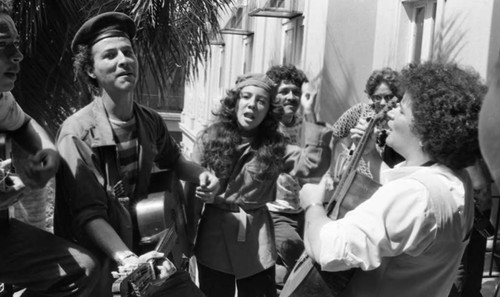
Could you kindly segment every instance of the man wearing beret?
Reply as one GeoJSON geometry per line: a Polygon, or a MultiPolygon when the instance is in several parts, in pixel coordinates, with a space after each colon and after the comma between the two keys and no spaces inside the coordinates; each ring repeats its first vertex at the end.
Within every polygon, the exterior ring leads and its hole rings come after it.
{"type": "Polygon", "coordinates": [[[147,197],[147,189],[153,165],[163,169],[173,169],[180,179],[198,183],[197,196],[201,199],[211,199],[219,189],[219,180],[211,173],[202,167],[184,158],[178,145],[170,135],[162,117],[155,111],[134,102],[133,97],[138,75],[138,63],[132,43],[136,28],[132,19],[123,13],[107,12],[98,15],[86,21],[76,33],[71,46],[75,57],[73,70],[82,86],[87,88],[93,96],[93,101],[65,121],[58,134],[57,143],[62,159],[62,165],[57,175],[55,222],[55,233],[75,241],[94,252],[104,268],[104,275],[94,296],[111,296],[112,277],[111,272],[119,267],[123,269],[133,269],[153,257],[162,256],[154,252],[144,253],[139,246],[138,227],[133,207],[138,201],[147,197]]]}
{"type": "Polygon", "coordinates": [[[28,225],[9,217],[9,207],[23,196],[24,182],[32,186],[44,186],[50,178],[54,176],[59,164],[59,157],[54,145],[45,131],[21,109],[10,92],[14,85],[23,55],[19,50],[19,37],[13,21],[9,14],[11,9],[4,2],[0,0],[0,132],[5,133],[12,138],[31,154],[26,165],[26,178],[22,181],[16,176],[5,177],[8,169],[4,167],[8,162],[2,160],[2,186],[0,192],[0,282],[26,288],[25,295],[34,296],[89,296],[99,277],[99,270],[93,257],[86,251],[73,243],[64,240],[50,233],[28,225]],[[7,178],[12,182],[7,184],[7,178]]]}

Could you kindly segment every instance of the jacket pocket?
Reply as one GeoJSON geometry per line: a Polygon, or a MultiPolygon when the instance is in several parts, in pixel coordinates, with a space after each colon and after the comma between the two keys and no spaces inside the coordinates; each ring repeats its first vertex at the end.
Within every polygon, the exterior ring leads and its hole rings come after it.
{"type": "Polygon", "coordinates": [[[245,204],[257,205],[261,204],[263,205],[274,200],[276,193],[275,179],[259,179],[258,176],[259,170],[254,166],[246,166],[243,170],[241,176],[242,180],[242,184],[239,190],[240,197],[239,200],[245,204]]]}

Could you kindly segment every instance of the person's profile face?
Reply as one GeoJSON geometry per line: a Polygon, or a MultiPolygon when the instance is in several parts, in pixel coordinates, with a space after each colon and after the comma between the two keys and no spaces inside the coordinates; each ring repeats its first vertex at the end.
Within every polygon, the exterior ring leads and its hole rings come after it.
{"type": "Polygon", "coordinates": [[[136,56],[130,40],[125,37],[110,37],[99,41],[92,46],[91,50],[93,58],[93,68],[87,70],[87,75],[96,80],[99,86],[109,93],[120,92],[129,92],[134,90],[137,81],[138,73],[138,64],[136,56]]]}
{"type": "Polygon", "coordinates": [[[412,151],[415,147],[420,148],[420,139],[412,129],[414,120],[412,108],[412,97],[410,93],[405,93],[402,100],[397,107],[389,111],[387,115],[389,119],[387,124],[389,129],[387,130],[388,135],[386,140],[386,144],[393,148],[393,149],[406,158],[408,152],[412,151]]]}
{"type": "Polygon", "coordinates": [[[20,68],[20,63],[23,58],[23,56],[19,50],[19,36],[13,20],[8,14],[0,13],[0,91],[4,92],[12,90],[20,68]]]}

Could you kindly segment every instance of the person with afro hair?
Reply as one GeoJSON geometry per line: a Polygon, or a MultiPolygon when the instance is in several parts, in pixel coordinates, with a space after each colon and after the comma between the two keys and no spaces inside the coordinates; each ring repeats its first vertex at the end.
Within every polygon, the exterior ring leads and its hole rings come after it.
{"type": "MultiPolygon", "coordinates": [[[[429,297],[448,296],[456,275],[473,226],[474,209],[473,202],[473,185],[465,168],[474,164],[480,156],[478,138],[478,125],[479,111],[486,92],[486,87],[476,72],[451,63],[438,63],[429,62],[419,65],[410,65],[402,70],[402,86],[404,93],[402,101],[388,113],[388,135],[385,142],[406,160],[381,172],[382,186],[368,199],[349,212],[342,218],[334,221],[328,217],[323,206],[325,195],[325,182],[304,185],[300,193],[301,204],[305,210],[305,244],[308,254],[326,271],[341,271],[356,268],[353,276],[343,292],[343,296],[425,296],[429,297]]],[[[375,149],[375,137],[371,137],[368,148],[375,149]]]]}

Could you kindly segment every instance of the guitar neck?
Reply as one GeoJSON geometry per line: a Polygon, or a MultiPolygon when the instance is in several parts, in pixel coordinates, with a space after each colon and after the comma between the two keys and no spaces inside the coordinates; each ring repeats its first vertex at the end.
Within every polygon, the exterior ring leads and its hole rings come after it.
{"type": "Polygon", "coordinates": [[[348,179],[350,179],[357,169],[358,165],[360,161],[364,151],[371,137],[375,127],[381,120],[385,118],[388,112],[397,105],[397,98],[394,98],[380,111],[369,121],[369,124],[354,151],[346,167],[341,176],[341,178],[326,208],[327,214],[330,215],[335,205],[337,199],[345,190],[348,179]]]}
{"type": "Polygon", "coordinates": [[[366,130],[355,149],[353,154],[351,158],[351,162],[349,162],[346,169],[346,173],[348,174],[351,172],[356,170],[369,140],[371,137],[375,127],[379,120],[378,118],[372,118],[369,122],[369,124],[366,130]]]}
{"type": "Polygon", "coordinates": [[[332,211],[336,202],[336,198],[344,187],[347,180],[352,173],[357,170],[358,165],[360,161],[367,144],[377,123],[379,122],[379,118],[375,117],[370,120],[368,126],[355,149],[345,169],[342,174],[341,178],[326,208],[328,216],[332,211]]]}
{"type": "Polygon", "coordinates": [[[171,252],[173,248],[175,245],[177,239],[177,235],[175,230],[175,226],[171,226],[173,227],[168,228],[161,232],[161,238],[157,244],[155,248],[155,251],[164,253],[166,255],[171,252]]]}

